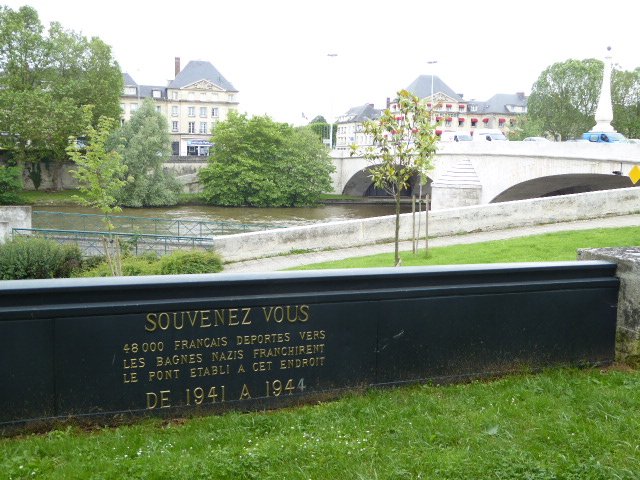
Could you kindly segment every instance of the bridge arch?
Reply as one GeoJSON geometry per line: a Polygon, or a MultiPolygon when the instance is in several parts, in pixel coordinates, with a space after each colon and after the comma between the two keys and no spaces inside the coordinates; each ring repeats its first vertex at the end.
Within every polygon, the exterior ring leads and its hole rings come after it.
{"type": "Polygon", "coordinates": [[[579,173],[572,173],[539,177],[521,182],[508,188],[492,199],[489,203],[494,203],[535,198],[588,192],[632,187],[633,185],[629,177],[620,175],[609,174],[579,173]]]}
{"type": "MultiPolygon", "coordinates": [[[[388,196],[381,190],[374,187],[371,177],[371,169],[379,165],[372,165],[360,170],[356,171],[346,183],[342,191],[343,195],[368,197],[375,196],[388,196]]],[[[402,192],[404,196],[410,196],[419,192],[419,175],[414,175],[410,181],[410,188],[402,192]]],[[[427,178],[426,188],[423,184],[423,194],[428,193],[430,189],[431,179],[427,178]]]]}

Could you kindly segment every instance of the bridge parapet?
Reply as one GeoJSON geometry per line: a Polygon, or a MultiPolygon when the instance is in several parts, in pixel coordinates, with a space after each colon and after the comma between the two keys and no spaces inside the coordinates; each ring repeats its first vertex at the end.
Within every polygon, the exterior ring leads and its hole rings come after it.
{"type": "MultiPolygon", "coordinates": [[[[432,194],[433,208],[448,208],[552,195],[565,191],[574,192],[627,187],[632,185],[626,177],[633,166],[640,163],[640,144],[597,144],[581,142],[463,142],[459,143],[440,143],[435,160],[435,169],[428,175],[432,181],[432,194]]],[[[350,157],[348,152],[334,152],[332,156],[336,171],[334,175],[334,192],[361,196],[372,182],[364,170],[371,165],[362,157],[350,157]]]]}

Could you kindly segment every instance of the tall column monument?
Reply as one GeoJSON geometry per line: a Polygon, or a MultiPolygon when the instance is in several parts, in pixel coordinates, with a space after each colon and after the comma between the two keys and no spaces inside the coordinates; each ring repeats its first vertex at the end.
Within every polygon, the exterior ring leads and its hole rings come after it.
{"type": "Polygon", "coordinates": [[[604,68],[601,91],[595,116],[596,124],[591,130],[591,132],[615,132],[615,130],[610,123],[613,121],[613,113],[611,97],[611,76],[612,64],[611,47],[607,47],[607,52],[604,58],[604,68]]]}

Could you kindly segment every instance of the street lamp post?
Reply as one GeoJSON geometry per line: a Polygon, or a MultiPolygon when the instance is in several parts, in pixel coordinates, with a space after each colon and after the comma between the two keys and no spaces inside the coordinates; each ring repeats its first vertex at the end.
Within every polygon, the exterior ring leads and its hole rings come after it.
{"type": "MultiPolygon", "coordinates": [[[[333,150],[333,123],[331,120],[331,116],[332,112],[331,111],[333,107],[333,102],[331,101],[330,100],[329,105],[330,109],[328,121],[329,125],[329,147],[330,151],[333,150]]],[[[328,57],[332,59],[337,57],[339,55],[336,53],[328,53],[327,56],[328,57]]],[[[330,94],[330,99],[331,97],[331,92],[330,94]]]]}
{"type": "MultiPolygon", "coordinates": [[[[431,94],[430,98],[431,102],[430,117],[430,123],[433,124],[433,108],[435,104],[433,96],[434,94],[434,78],[433,71],[432,69],[431,76],[431,94]]],[[[431,60],[426,62],[427,64],[432,65],[436,64],[439,62],[436,60],[431,60]]]]}
{"type": "MultiPolygon", "coordinates": [[[[420,235],[421,225],[422,188],[423,179],[421,174],[419,177],[418,216],[418,234],[414,244],[414,252],[417,252],[420,235]]],[[[432,70],[431,75],[431,94],[430,99],[431,103],[430,114],[430,125],[433,125],[433,108],[435,104],[433,96],[434,96],[434,76],[432,70]]],[[[427,248],[427,244],[428,240],[427,236],[428,228],[427,222],[429,205],[425,199],[425,247],[427,248]]],[[[438,60],[430,60],[426,62],[429,65],[433,65],[438,63],[438,60]]]]}

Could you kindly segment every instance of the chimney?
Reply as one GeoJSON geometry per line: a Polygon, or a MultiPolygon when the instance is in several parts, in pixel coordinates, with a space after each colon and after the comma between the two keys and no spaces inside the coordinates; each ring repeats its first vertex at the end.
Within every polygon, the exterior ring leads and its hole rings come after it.
{"type": "Polygon", "coordinates": [[[386,108],[389,109],[390,107],[390,99],[391,98],[387,97],[386,102],[386,108]]]}
{"type": "Polygon", "coordinates": [[[517,96],[519,100],[524,100],[525,98],[525,93],[523,92],[517,92],[517,96]]]}
{"type": "Polygon", "coordinates": [[[177,77],[181,70],[180,61],[180,57],[175,57],[175,76],[177,77]]]}

